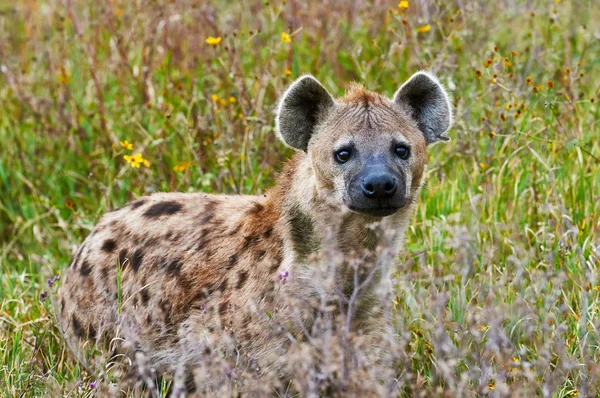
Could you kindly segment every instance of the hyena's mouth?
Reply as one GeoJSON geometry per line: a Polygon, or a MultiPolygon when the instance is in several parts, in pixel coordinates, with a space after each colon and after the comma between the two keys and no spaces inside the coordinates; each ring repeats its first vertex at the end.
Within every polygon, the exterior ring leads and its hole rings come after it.
{"type": "Polygon", "coordinates": [[[358,213],[371,216],[380,217],[384,217],[392,215],[410,203],[410,198],[399,198],[399,199],[391,201],[387,203],[375,203],[365,206],[364,207],[364,203],[358,204],[346,203],[347,207],[352,211],[358,213]]]}
{"type": "Polygon", "coordinates": [[[364,208],[360,208],[352,206],[349,206],[349,209],[354,212],[371,216],[380,217],[384,217],[389,216],[397,212],[401,207],[384,207],[364,208]]]}

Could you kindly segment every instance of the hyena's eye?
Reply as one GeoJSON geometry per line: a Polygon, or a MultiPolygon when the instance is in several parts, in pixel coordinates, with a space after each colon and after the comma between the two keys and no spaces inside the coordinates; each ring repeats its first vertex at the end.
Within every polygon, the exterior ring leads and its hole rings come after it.
{"type": "Polygon", "coordinates": [[[347,162],[350,158],[353,152],[349,149],[341,149],[336,152],[335,155],[336,160],[341,164],[347,162]]]}
{"type": "Polygon", "coordinates": [[[410,148],[404,144],[398,144],[395,148],[395,154],[399,157],[404,160],[408,159],[410,155],[410,148]]]}

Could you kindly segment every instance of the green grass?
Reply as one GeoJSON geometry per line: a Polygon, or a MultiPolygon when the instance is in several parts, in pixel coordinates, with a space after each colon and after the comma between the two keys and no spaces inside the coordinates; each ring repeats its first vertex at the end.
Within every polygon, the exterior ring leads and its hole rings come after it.
{"type": "Polygon", "coordinates": [[[0,6],[0,306],[0,394],[6,396],[79,396],[93,393],[87,384],[94,379],[74,362],[57,330],[51,303],[56,284],[50,288],[45,280],[59,274],[103,212],[155,191],[200,191],[226,193],[260,193],[273,184],[273,177],[289,154],[273,133],[273,116],[277,98],[295,77],[312,72],[332,92],[342,94],[345,83],[355,80],[390,96],[407,77],[423,67],[437,74],[452,94],[456,119],[449,144],[431,147],[429,179],[408,234],[407,251],[400,258],[396,307],[398,329],[406,344],[405,396],[421,391],[431,393],[499,394],[526,390],[558,397],[600,394],[600,318],[600,219],[600,41],[600,10],[592,0],[490,2],[485,6],[473,1],[411,1],[403,13],[395,2],[373,1],[358,7],[348,0],[324,1],[309,7],[298,1],[249,1],[235,7],[224,1],[210,5],[186,0],[146,2],[39,1],[29,0],[0,6]],[[122,156],[140,153],[150,165],[132,168],[122,156]],[[204,43],[208,35],[224,38],[216,47],[204,43]],[[133,152],[118,144],[125,139],[134,144],[133,152]],[[292,43],[282,42],[281,32],[292,34],[292,43]],[[431,30],[420,34],[416,28],[430,24],[431,30]]]}

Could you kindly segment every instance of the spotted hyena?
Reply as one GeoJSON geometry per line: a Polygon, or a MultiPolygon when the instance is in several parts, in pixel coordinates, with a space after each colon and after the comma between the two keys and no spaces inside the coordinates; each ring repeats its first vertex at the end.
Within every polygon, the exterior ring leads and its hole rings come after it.
{"type": "MultiPolygon", "coordinates": [[[[159,193],[136,200],[105,215],[80,247],[67,267],[57,301],[59,322],[66,339],[84,365],[91,367],[99,353],[109,351],[114,358],[126,358],[138,374],[171,375],[182,389],[217,381],[206,376],[208,369],[196,372],[213,352],[235,359],[235,368],[252,369],[258,379],[268,373],[283,377],[290,344],[308,337],[318,315],[317,307],[329,312],[331,325],[364,342],[367,361],[379,362],[391,351],[382,347],[393,338],[389,311],[381,299],[390,288],[390,272],[394,257],[398,254],[426,173],[427,144],[449,140],[443,135],[451,125],[451,110],[447,94],[436,78],[425,72],[418,72],[399,88],[391,99],[368,91],[354,83],[344,96],[335,100],[315,78],[305,75],[293,83],[281,98],[276,119],[277,131],[284,143],[297,150],[267,194],[259,196],[225,196],[200,193],[159,193]]],[[[226,376],[235,379],[234,371],[226,376]]]]}

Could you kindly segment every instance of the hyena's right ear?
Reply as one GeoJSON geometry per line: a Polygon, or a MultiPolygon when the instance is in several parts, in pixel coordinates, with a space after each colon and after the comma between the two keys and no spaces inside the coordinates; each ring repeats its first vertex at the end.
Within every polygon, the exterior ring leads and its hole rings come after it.
{"type": "Polygon", "coordinates": [[[316,126],[334,105],[334,100],[327,90],[322,86],[320,82],[310,75],[304,75],[296,80],[287,90],[283,95],[279,105],[276,121],[276,127],[279,135],[284,143],[293,148],[305,151],[307,150],[308,144],[316,126]]]}

